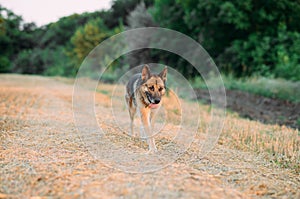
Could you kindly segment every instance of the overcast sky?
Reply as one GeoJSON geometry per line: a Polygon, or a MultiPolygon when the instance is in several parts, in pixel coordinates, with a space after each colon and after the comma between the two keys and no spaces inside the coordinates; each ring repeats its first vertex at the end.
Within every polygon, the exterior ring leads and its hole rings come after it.
{"type": "Polygon", "coordinates": [[[74,13],[90,12],[103,9],[109,9],[111,4],[110,5],[111,0],[0,0],[0,5],[7,8],[11,10],[16,14],[21,16],[25,22],[35,22],[39,26],[44,25],[51,22],[57,21],[61,17],[70,15],[74,13]]]}

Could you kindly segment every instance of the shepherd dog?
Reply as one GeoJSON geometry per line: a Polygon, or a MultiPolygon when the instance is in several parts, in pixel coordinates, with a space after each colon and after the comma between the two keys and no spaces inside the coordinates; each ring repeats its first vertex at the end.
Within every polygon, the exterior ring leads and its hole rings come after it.
{"type": "Polygon", "coordinates": [[[157,113],[162,103],[162,98],[166,92],[167,68],[166,66],[159,74],[152,74],[148,65],[144,65],[141,72],[132,76],[129,80],[126,86],[126,93],[125,98],[129,113],[130,119],[130,135],[136,135],[133,131],[134,118],[137,112],[141,119],[141,120],[145,135],[143,136],[143,132],[141,132],[141,137],[146,139],[149,147],[148,153],[157,153],[157,148],[155,142],[153,133],[154,125],[154,120],[157,113]]]}

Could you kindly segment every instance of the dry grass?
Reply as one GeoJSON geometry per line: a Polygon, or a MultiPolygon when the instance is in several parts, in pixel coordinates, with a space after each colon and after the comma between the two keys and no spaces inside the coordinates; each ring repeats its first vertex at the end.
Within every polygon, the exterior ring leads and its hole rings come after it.
{"type": "Polygon", "coordinates": [[[268,159],[274,163],[285,168],[289,168],[294,170],[299,173],[300,171],[300,138],[298,130],[289,128],[285,126],[273,125],[269,125],[263,124],[259,122],[243,119],[229,115],[227,118],[226,124],[223,132],[222,139],[225,142],[229,142],[238,149],[245,149],[253,151],[258,153],[262,153],[266,154],[268,159]]]}
{"type": "MultiPolygon", "coordinates": [[[[291,169],[298,173],[300,172],[300,134],[299,130],[284,126],[264,124],[260,122],[247,119],[241,118],[235,113],[229,112],[226,116],[224,127],[220,137],[219,143],[241,150],[251,151],[264,156],[270,161],[279,166],[282,167],[291,169]]],[[[208,132],[208,123],[211,119],[211,106],[200,104],[202,123],[200,126],[199,132],[208,132]]],[[[222,110],[215,110],[218,112],[222,110]]]]}
{"type": "MultiPolygon", "coordinates": [[[[298,173],[300,172],[300,134],[298,130],[287,127],[286,126],[272,125],[265,124],[247,119],[241,118],[235,113],[227,113],[227,114],[224,126],[219,142],[237,149],[251,151],[265,156],[267,159],[275,164],[285,168],[289,168],[298,173]]],[[[164,107],[168,118],[168,122],[178,125],[182,115],[181,110],[184,105],[184,111],[188,112],[183,116],[187,117],[186,120],[191,121],[195,120],[197,112],[196,107],[199,106],[200,110],[200,116],[199,133],[208,132],[211,119],[212,106],[179,100],[174,92],[170,89],[170,94],[164,98],[164,107]]],[[[116,88],[116,85],[101,84],[101,90],[105,93],[111,94],[112,89],[116,88]]],[[[214,108],[214,112],[218,121],[218,111],[222,115],[222,110],[214,108]]],[[[119,85],[121,89],[124,89],[122,85],[119,85]]],[[[120,98],[120,93],[117,92],[120,98]]],[[[211,125],[214,125],[212,121],[211,125]]]]}

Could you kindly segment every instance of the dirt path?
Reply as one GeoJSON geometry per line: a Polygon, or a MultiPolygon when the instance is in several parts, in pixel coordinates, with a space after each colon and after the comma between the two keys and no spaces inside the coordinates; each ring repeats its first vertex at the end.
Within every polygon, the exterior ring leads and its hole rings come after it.
{"type": "MultiPolygon", "coordinates": [[[[61,198],[271,198],[275,197],[282,198],[300,198],[300,177],[288,170],[280,169],[265,161],[264,157],[258,156],[252,153],[235,150],[223,143],[217,144],[214,150],[201,160],[197,156],[199,149],[197,148],[202,136],[197,136],[189,150],[180,157],[176,162],[165,168],[151,173],[131,174],[108,167],[100,160],[93,158],[80,138],[73,121],[72,102],[72,84],[64,83],[53,79],[35,76],[0,75],[0,198],[28,198],[33,196],[61,198]]],[[[109,110],[107,96],[99,93],[96,96],[96,107],[103,112],[97,116],[101,126],[111,131],[114,137],[118,136],[122,138],[115,141],[130,142],[118,127],[114,126],[104,114],[109,110]]]]}

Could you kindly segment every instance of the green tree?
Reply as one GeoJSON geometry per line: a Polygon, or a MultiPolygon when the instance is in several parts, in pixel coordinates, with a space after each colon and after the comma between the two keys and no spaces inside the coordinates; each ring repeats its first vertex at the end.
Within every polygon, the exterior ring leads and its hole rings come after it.
{"type": "Polygon", "coordinates": [[[108,28],[112,29],[120,25],[120,24],[124,24],[126,27],[128,24],[128,23],[126,19],[129,14],[130,13],[135,9],[137,5],[138,5],[142,2],[144,2],[144,3],[147,8],[153,5],[153,0],[113,0],[112,3],[112,5],[108,13],[103,19],[108,28]]]}
{"type": "Polygon", "coordinates": [[[100,11],[98,12],[88,13],[84,13],[80,15],[79,14],[75,14],[68,16],[60,18],[57,22],[51,23],[41,28],[42,32],[40,34],[40,39],[39,46],[43,48],[47,47],[48,48],[54,48],[57,46],[64,45],[68,45],[70,39],[74,34],[78,27],[84,26],[87,22],[105,14],[105,11],[100,11]]]}
{"type": "Polygon", "coordinates": [[[155,4],[154,4],[153,8],[150,9],[150,12],[153,16],[155,20],[159,25],[163,27],[168,28],[179,31],[185,34],[190,35],[189,28],[188,28],[186,23],[183,19],[184,15],[185,17],[185,12],[182,5],[173,0],[155,0],[155,4]]]}
{"type": "Polygon", "coordinates": [[[280,49],[288,55],[290,62],[293,67],[297,67],[297,54],[300,53],[298,48],[293,47],[294,51],[283,49],[287,47],[291,38],[298,40],[296,35],[300,32],[300,0],[279,0],[281,1],[269,0],[262,1],[254,0],[247,0],[243,1],[235,0],[178,0],[174,1],[164,0],[156,0],[154,5],[155,9],[154,15],[160,24],[166,27],[169,27],[187,34],[202,44],[214,58],[222,69],[228,72],[241,76],[255,74],[267,75],[270,74],[280,76],[284,73],[276,72],[275,68],[284,68],[277,66],[280,60],[280,49]],[[176,7],[181,16],[181,24],[179,17],[173,20],[172,17],[168,17],[168,13],[171,13],[176,7]],[[285,35],[291,37],[288,39],[279,39],[282,25],[285,27],[285,35]]]}
{"type": "MultiPolygon", "coordinates": [[[[143,2],[136,6],[136,8],[127,16],[127,20],[128,26],[125,28],[130,29],[145,27],[152,27],[157,25],[155,24],[152,16],[148,11],[144,3],[145,2],[143,2]]],[[[151,55],[151,49],[138,49],[140,50],[135,50],[135,51],[128,54],[125,58],[125,62],[132,68],[144,63],[149,63],[154,62],[153,59],[154,55],[151,55]]],[[[149,41],[141,41],[134,38],[133,38],[129,44],[133,49],[137,48],[137,46],[140,46],[142,42],[146,42],[144,43],[145,47],[149,41]]]]}
{"type": "Polygon", "coordinates": [[[8,9],[4,8],[0,6],[0,47],[1,45],[0,52],[0,61],[1,59],[0,68],[0,72],[9,72],[11,69],[11,60],[14,54],[15,54],[19,51],[20,51],[21,46],[20,45],[20,35],[21,33],[19,29],[22,21],[22,18],[16,15],[8,9]]]}
{"type": "Polygon", "coordinates": [[[77,67],[78,68],[81,63],[86,56],[87,56],[89,52],[104,40],[110,36],[110,32],[104,24],[101,18],[97,18],[88,22],[87,24],[77,29],[73,36],[71,37],[71,41],[72,47],[69,51],[69,56],[74,60],[77,67]]]}

